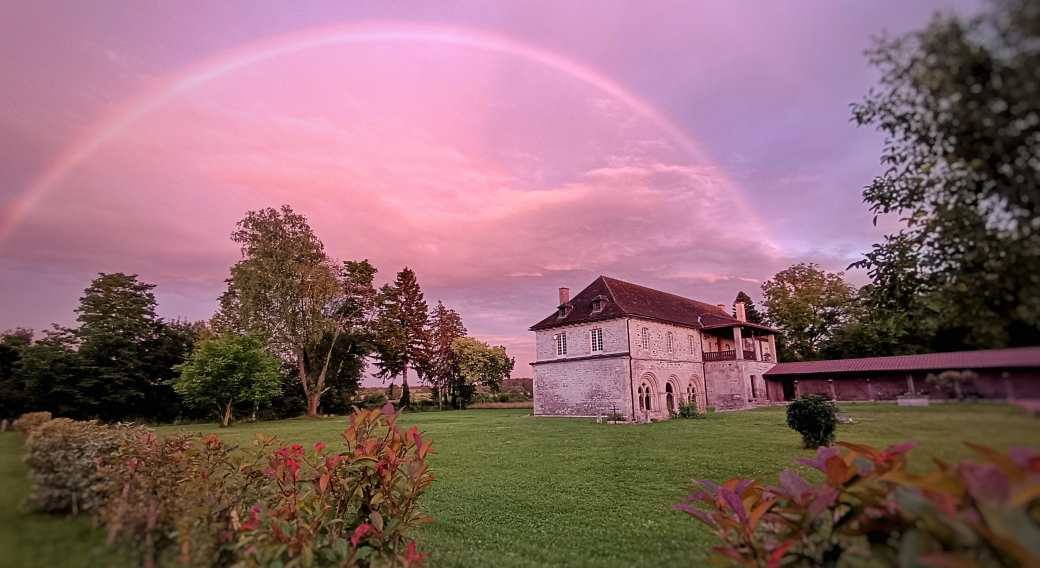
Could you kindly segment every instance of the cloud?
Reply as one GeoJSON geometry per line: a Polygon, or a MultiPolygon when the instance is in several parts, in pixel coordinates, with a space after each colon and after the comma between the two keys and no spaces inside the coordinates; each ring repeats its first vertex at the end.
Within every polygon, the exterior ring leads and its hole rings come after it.
{"type": "MultiPolygon", "coordinates": [[[[307,217],[331,255],[342,260],[370,258],[386,282],[404,265],[415,269],[431,303],[439,299],[461,312],[472,334],[507,344],[522,370],[533,356],[533,338],[526,328],[552,310],[556,286],[579,289],[603,273],[715,303],[729,301],[741,283],[770,275],[784,253],[765,230],[763,219],[723,170],[699,156],[687,156],[652,123],[570,79],[537,68],[487,81],[488,55],[443,54],[425,62],[428,53],[353,61],[336,51],[271,62],[271,66],[228,77],[166,105],[104,147],[62,182],[0,247],[0,257],[24,266],[57,266],[81,274],[120,270],[139,274],[192,316],[211,311],[238,249],[227,238],[246,211],[288,204],[307,217]],[[473,79],[448,84],[437,79],[443,75],[473,79]]],[[[40,302],[29,284],[13,291],[25,302],[40,302]]]]}

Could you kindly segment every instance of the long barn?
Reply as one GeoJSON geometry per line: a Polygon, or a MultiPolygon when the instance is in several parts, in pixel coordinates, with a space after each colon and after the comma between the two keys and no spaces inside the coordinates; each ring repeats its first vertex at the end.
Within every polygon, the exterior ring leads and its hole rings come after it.
{"type": "Polygon", "coordinates": [[[1008,349],[942,353],[856,359],[779,363],[764,373],[769,401],[790,401],[804,394],[821,394],[838,401],[872,401],[895,400],[901,396],[923,396],[932,399],[952,398],[956,393],[939,389],[927,382],[928,375],[936,375],[946,371],[972,371],[975,380],[958,388],[961,396],[995,399],[1040,399],[1040,346],[1008,349]]]}

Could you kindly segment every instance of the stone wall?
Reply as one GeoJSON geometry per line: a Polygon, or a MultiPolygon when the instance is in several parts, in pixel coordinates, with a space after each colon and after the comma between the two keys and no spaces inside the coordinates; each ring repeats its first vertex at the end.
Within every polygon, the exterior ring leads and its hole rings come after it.
{"type": "Polygon", "coordinates": [[[608,320],[536,331],[536,361],[570,359],[589,356],[594,354],[591,350],[591,330],[600,328],[603,332],[603,354],[628,353],[628,332],[625,318],[608,320]],[[561,333],[567,334],[567,355],[557,355],[555,336],[561,333]]]}
{"type": "Polygon", "coordinates": [[[629,377],[629,358],[624,356],[574,360],[564,360],[547,364],[537,364],[533,365],[534,403],[534,415],[539,416],[593,416],[608,414],[614,406],[626,417],[631,416],[632,402],[629,377]]]}
{"type": "MultiPolygon", "coordinates": [[[[911,382],[907,380],[908,373],[912,380],[913,393],[918,394],[926,393],[930,399],[949,399],[952,395],[926,383],[928,371],[916,371],[911,373],[901,372],[890,372],[787,375],[768,379],[770,398],[775,401],[783,401],[783,380],[793,381],[795,397],[807,394],[820,394],[839,401],[894,401],[898,396],[911,392],[911,382]]],[[[1006,371],[994,370],[979,370],[974,384],[961,387],[964,395],[976,395],[990,399],[1022,398],[1027,399],[1040,398],[1040,369],[1015,369],[1006,371]]]]}

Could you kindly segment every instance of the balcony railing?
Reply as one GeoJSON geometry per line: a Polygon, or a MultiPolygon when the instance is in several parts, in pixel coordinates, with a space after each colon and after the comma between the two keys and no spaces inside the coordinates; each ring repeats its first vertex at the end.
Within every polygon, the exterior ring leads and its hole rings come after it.
{"type": "Polygon", "coordinates": [[[736,360],[736,351],[731,350],[729,351],[718,351],[712,352],[706,351],[703,353],[705,362],[736,360]]]}

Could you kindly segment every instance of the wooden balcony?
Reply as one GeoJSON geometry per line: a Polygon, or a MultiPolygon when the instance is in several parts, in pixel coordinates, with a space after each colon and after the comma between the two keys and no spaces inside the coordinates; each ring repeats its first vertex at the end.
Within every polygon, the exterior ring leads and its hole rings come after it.
{"type": "Polygon", "coordinates": [[[715,352],[707,351],[703,352],[703,357],[705,362],[736,360],[736,351],[731,350],[729,351],[713,351],[715,352]]]}

